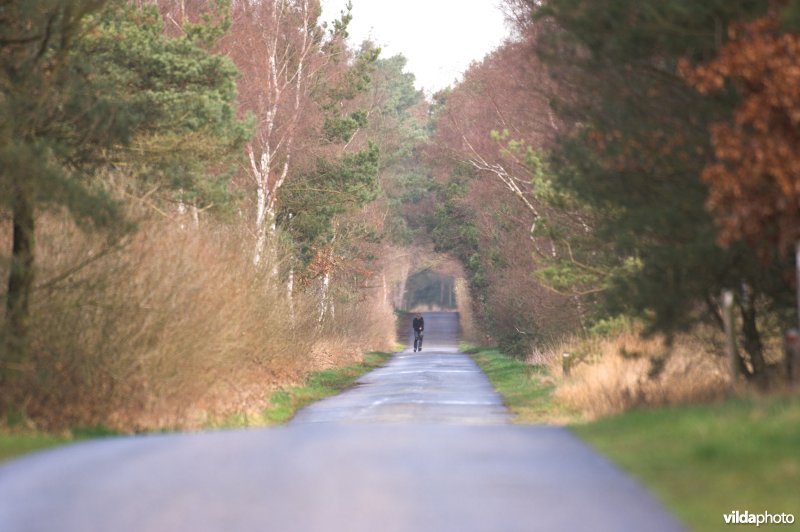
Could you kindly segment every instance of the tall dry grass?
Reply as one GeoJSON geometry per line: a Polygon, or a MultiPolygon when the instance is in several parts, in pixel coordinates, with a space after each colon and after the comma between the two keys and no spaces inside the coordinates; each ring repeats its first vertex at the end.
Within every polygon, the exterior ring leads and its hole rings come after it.
{"type": "MultiPolygon", "coordinates": [[[[109,250],[101,237],[85,235],[64,217],[48,216],[40,219],[37,231],[38,287],[32,301],[31,358],[18,389],[13,391],[27,418],[46,428],[102,424],[116,429],[133,430],[199,426],[226,415],[256,412],[264,406],[271,389],[300,381],[309,370],[354,361],[366,347],[385,347],[379,337],[392,329],[391,312],[363,308],[365,301],[337,305],[336,314],[319,325],[314,292],[295,293],[290,304],[286,284],[270,263],[258,269],[252,263],[251,239],[235,227],[218,224],[179,224],[172,220],[142,222],[140,229],[123,243],[109,250]],[[89,263],[62,279],[58,278],[89,259],[89,263]]],[[[7,231],[3,237],[4,249],[9,249],[7,231]]]]}
{"type": "Polygon", "coordinates": [[[616,335],[566,339],[543,350],[532,353],[529,362],[549,366],[551,375],[557,376],[554,399],[569,408],[581,412],[586,419],[594,419],[638,407],[683,404],[708,401],[724,396],[729,387],[730,376],[726,359],[721,348],[723,338],[714,331],[697,329],[694,333],[677,336],[668,348],[662,337],[642,338],[636,330],[629,330],[616,335]],[[562,353],[570,353],[573,361],[568,379],[562,376],[562,353]]]}

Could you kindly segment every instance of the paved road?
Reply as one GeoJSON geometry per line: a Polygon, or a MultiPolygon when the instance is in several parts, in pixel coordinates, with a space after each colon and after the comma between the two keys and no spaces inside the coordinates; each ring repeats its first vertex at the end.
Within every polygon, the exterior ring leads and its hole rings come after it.
{"type": "MultiPolygon", "coordinates": [[[[510,422],[510,417],[499,396],[484,374],[471,358],[457,351],[458,316],[453,313],[425,313],[426,326],[422,351],[418,353],[407,351],[396,355],[388,365],[365,376],[354,389],[315,404],[296,415],[293,425],[318,422],[363,423],[382,423],[411,422],[419,424],[505,424],[510,422]]],[[[410,332],[408,344],[413,345],[413,336],[410,332]]]]}
{"type": "Polygon", "coordinates": [[[284,428],[181,435],[159,435],[93,441],[36,454],[0,467],[0,532],[183,531],[267,532],[300,531],[367,532],[456,531],[673,531],[682,529],[642,488],[561,428],[508,425],[506,414],[483,376],[466,356],[456,353],[454,315],[426,314],[428,332],[423,353],[401,352],[387,367],[366,376],[352,391],[310,407],[284,428]]]}

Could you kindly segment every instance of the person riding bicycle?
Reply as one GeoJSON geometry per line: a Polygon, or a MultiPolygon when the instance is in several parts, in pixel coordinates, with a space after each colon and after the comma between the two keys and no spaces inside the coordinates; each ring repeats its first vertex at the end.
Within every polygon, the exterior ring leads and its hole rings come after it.
{"type": "Polygon", "coordinates": [[[414,333],[414,352],[421,351],[422,349],[423,336],[424,326],[424,320],[421,314],[418,312],[412,322],[412,326],[414,333]]]}

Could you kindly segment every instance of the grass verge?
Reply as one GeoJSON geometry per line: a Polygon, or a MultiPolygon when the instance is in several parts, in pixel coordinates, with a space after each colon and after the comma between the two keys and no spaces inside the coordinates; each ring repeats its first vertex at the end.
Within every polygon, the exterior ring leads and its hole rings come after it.
{"type": "Polygon", "coordinates": [[[101,426],[96,427],[78,427],[69,432],[59,433],[49,433],[28,429],[8,428],[0,429],[0,463],[25,454],[76,441],[101,437],[112,436],[118,433],[101,426]]]}
{"type": "MultiPolygon", "coordinates": [[[[722,515],[735,511],[772,514],[791,513],[800,521],[800,500],[797,487],[800,483],[800,396],[777,396],[766,398],[745,397],[715,404],[631,411],[590,423],[580,423],[580,415],[551,398],[556,385],[545,367],[531,365],[505,355],[495,349],[480,349],[463,344],[461,350],[472,355],[514,414],[516,423],[569,423],[576,434],[644,483],[692,530],[705,531],[728,530],[722,515]]],[[[792,527],[761,525],[758,530],[785,529],[792,527]]],[[[736,528],[750,529],[745,524],[736,528]]]]}
{"type": "Polygon", "coordinates": [[[521,424],[536,423],[564,424],[577,420],[577,413],[562,406],[553,401],[552,394],[555,389],[555,383],[545,366],[532,365],[506,355],[495,348],[476,348],[467,344],[461,344],[461,351],[470,354],[486,374],[493,385],[503,398],[505,404],[514,415],[514,421],[521,424]]]}
{"type": "MultiPolygon", "coordinates": [[[[643,482],[681,519],[693,530],[704,531],[727,530],[731,526],[724,523],[723,516],[735,510],[772,514],[788,512],[800,518],[800,397],[781,397],[767,398],[740,398],[713,405],[634,411],[588,424],[572,427],[577,434],[643,482]]],[[[774,529],[762,525],[759,530],[774,529]]]]}
{"type": "Polygon", "coordinates": [[[299,410],[312,403],[345,390],[352,386],[361,376],[372,370],[385,364],[391,358],[391,353],[375,352],[365,353],[362,363],[337,368],[333,368],[310,374],[303,386],[284,389],[273,393],[270,399],[271,406],[263,412],[263,420],[268,426],[288,422],[295,414],[299,410]]]}
{"type": "Polygon", "coordinates": [[[0,463],[21,455],[74,441],[74,438],[70,435],[59,435],[35,432],[11,433],[6,433],[0,432],[0,463]]]}

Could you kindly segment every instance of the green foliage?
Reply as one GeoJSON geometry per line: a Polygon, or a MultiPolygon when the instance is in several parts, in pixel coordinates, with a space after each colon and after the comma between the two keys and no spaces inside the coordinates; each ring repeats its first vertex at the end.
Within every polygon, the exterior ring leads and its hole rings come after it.
{"type": "Polygon", "coordinates": [[[0,191],[0,207],[7,207],[13,187],[29,188],[37,203],[64,206],[79,220],[106,227],[121,220],[118,203],[97,181],[101,171],[112,165],[115,174],[135,175],[152,184],[164,185],[208,201],[219,201],[225,190],[219,181],[206,181],[208,165],[234,160],[250,130],[235,118],[235,70],[231,63],[194,45],[189,38],[169,39],[163,35],[163,24],[155,8],[139,9],[118,1],[101,12],[89,13],[102,2],[40,2],[16,2],[5,8],[18,24],[3,25],[0,41],[3,49],[0,112],[5,118],[0,126],[0,191]],[[33,38],[33,45],[13,44],[15,40],[33,38]],[[41,52],[37,60],[31,60],[35,50],[41,52]]]}
{"type": "Polygon", "coordinates": [[[466,181],[459,177],[453,177],[443,186],[438,186],[434,190],[437,196],[439,206],[435,211],[432,230],[433,239],[437,251],[455,252],[458,256],[466,259],[477,246],[477,236],[475,227],[469,221],[468,211],[461,201],[467,192],[466,181]]]}
{"type": "Polygon", "coordinates": [[[633,330],[633,322],[629,317],[622,315],[623,316],[618,316],[601,319],[592,324],[589,331],[592,336],[615,337],[625,332],[629,332],[633,330]]]}
{"type": "MultiPolygon", "coordinates": [[[[201,26],[193,26],[184,38],[164,37],[162,21],[155,7],[140,9],[124,3],[104,12],[98,19],[94,31],[81,42],[80,53],[91,59],[96,75],[118,99],[124,100],[135,116],[131,126],[132,144],[130,150],[117,150],[116,165],[123,165],[129,175],[148,188],[158,185],[181,193],[183,201],[199,205],[224,204],[231,200],[225,187],[233,164],[240,156],[242,147],[251,134],[249,124],[236,119],[236,69],[227,58],[211,54],[197,45],[201,26]]],[[[218,26],[202,26],[215,36],[227,26],[224,18],[218,26]]],[[[224,10],[224,4],[218,4],[217,11],[224,10]]]]}
{"type": "Polygon", "coordinates": [[[393,211],[387,218],[385,224],[384,229],[387,239],[393,244],[400,246],[408,246],[412,244],[414,240],[414,233],[411,229],[403,216],[393,211]]]}
{"type": "Polygon", "coordinates": [[[383,192],[378,201],[384,202],[387,210],[384,228],[385,237],[393,244],[403,246],[412,244],[421,232],[423,224],[414,212],[429,194],[431,181],[415,154],[425,136],[424,124],[411,113],[413,107],[424,103],[424,95],[414,87],[414,75],[403,71],[407,60],[400,54],[389,58],[378,58],[371,75],[370,106],[370,120],[367,136],[381,147],[380,178],[383,192]]]}
{"type": "Polygon", "coordinates": [[[9,423],[7,427],[0,428],[0,463],[26,454],[77,441],[93,438],[99,438],[119,435],[120,433],[102,426],[88,427],[77,427],[66,433],[51,433],[32,430],[9,423]]]}
{"type": "MultiPolygon", "coordinates": [[[[317,91],[319,100],[327,113],[336,113],[342,102],[350,101],[363,92],[370,86],[372,72],[382,49],[375,46],[369,41],[365,41],[353,60],[344,72],[340,79],[333,80],[329,82],[321,83],[317,91]]],[[[341,59],[340,54],[333,51],[328,52],[337,60],[341,59]]]]}
{"type": "Polygon", "coordinates": [[[136,111],[128,103],[117,98],[97,72],[96,65],[87,62],[76,46],[89,30],[88,17],[103,6],[104,2],[77,1],[63,2],[37,0],[7,2],[0,13],[0,115],[3,119],[0,123],[0,209],[10,209],[12,199],[21,195],[34,204],[63,206],[80,222],[107,227],[120,224],[119,204],[103,191],[89,186],[90,178],[103,162],[106,150],[130,139],[130,124],[136,121],[136,111]]]}
{"type": "Polygon", "coordinates": [[[332,27],[329,31],[333,37],[339,37],[345,40],[349,35],[347,29],[352,19],[352,2],[348,1],[344,10],[340,12],[340,17],[332,22],[332,27]]]}
{"type": "Polygon", "coordinates": [[[288,422],[295,415],[297,411],[312,403],[341,392],[349,388],[363,375],[370,371],[386,364],[391,357],[391,353],[371,352],[365,354],[361,363],[325,370],[311,374],[303,385],[274,392],[270,398],[270,405],[262,414],[263,422],[269,425],[279,424],[288,422]]]}
{"type": "Polygon", "coordinates": [[[377,176],[379,161],[379,150],[377,145],[370,143],[366,149],[354,153],[346,154],[338,161],[323,159],[318,160],[316,170],[312,173],[287,183],[280,189],[280,208],[277,221],[292,237],[299,246],[302,258],[307,261],[312,258],[311,248],[330,242],[336,232],[333,223],[334,217],[375,199],[378,192],[377,176]]]}
{"type": "Polygon", "coordinates": [[[763,14],[768,4],[760,0],[708,0],[701,2],[690,0],[673,0],[666,2],[659,0],[609,0],[601,2],[590,2],[586,0],[556,0],[537,10],[536,18],[553,17],[568,34],[568,38],[578,43],[595,58],[606,58],[613,61],[639,62],[649,63],[655,56],[665,62],[677,57],[687,57],[697,60],[707,59],[726,36],[726,29],[729,22],[753,17],[763,14]]]}
{"type": "MultiPolygon", "coordinates": [[[[437,206],[428,223],[435,251],[455,256],[465,267],[469,286],[486,331],[491,333],[503,351],[516,356],[523,356],[533,344],[541,341],[543,333],[531,317],[524,298],[509,298],[502,303],[503,309],[496,308],[490,297],[496,288],[492,286],[488,268],[492,268],[497,272],[509,266],[507,260],[492,246],[487,244],[480,235],[476,220],[482,213],[466,200],[469,179],[456,171],[446,184],[435,189],[437,206]]],[[[494,279],[503,279],[503,275],[495,275],[494,279]]]]}
{"type": "Polygon", "coordinates": [[[563,423],[565,419],[576,419],[577,415],[556,404],[552,397],[555,386],[545,367],[530,365],[518,359],[507,356],[495,349],[473,349],[472,357],[486,374],[494,387],[502,396],[505,404],[514,415],[514,422],[522,424],[543,423],[563,423]]]}
{"type": "Polygon", "coordinates": [[[208,8],[201,16],[201,23],[183,22],[183,30],[187,38],[191,41],[205,48],[210,48],[226,35],[230,29],[231,25],[230,12],[231,0],[210,0],[208,8]]]}
{"type": "MultiPolygon", "coordinates": [[[[375,110],[375,104],[370,105],[370,98],[387,88],[375,85],[375,73],[378,69],[380,49],[367,41],[346,65],[338,65],[343,69],[315,86],[314,97],[325,115],[321,135],[328,144],[344,144],[340,154],[334,154],[332,149],[317,159],[315,168],[286,182],[280,189],[277,222],[293,240],[300,259],[307,264],[313,257],[314,251],[335,241],[338,248],[353,256],[361,254],[358,243],[366,245],[378,243],[385,236],[348,216],[368,203],[382,198],[381,182],[378,178],[379,172],[386,167],[385,150],[392,152],[396,149],[377,124],[368,118],[375,110]],[[367,139],[366,146],[354,151],[352,147],[363,146],[363,138],[367,139]]],[[[349,53],[335,38],[325,50],[333,61],[339,61],[349,53]]],[[[408,237],[408,228],[395,217],[392,224],[394,237],[401,239],[408,237]]],[[[345,31],[350,19],[349,12],[343,14],[341,23],[334,23],[334,33],[345,31]]],[[[360,255],[369,261],[369,253],[360,255]]],[[[379,76],[379,84],[385,79],[379,76]]]]}
{"type": "Polygon", "coordinates": [[[75,439],[82,439],[99,438],[117,436],[121,434],[119,431],[114,430],[102,425],[94,425],[96,426],[76,427],[70,431],[75,439]]]}
{"type": "Polygon", "coordinates": [[[345,117],[330,116],[326,118],[323,127],[323,133],[326,139],[331,142],[339,141],[344,142],[348,141],[360,128],[366,127],[367,123],[367,115],[365,111],[358,110],[345,117]]]}
{"type": "Polygon", "coordinates": [[[0,433],[0,464],[4,461],[24,455],[32,452],[41,450],[64,444],[69,442],[73,439],[67,436],[44,433],[32,432],[26,432],[20,433],[12,432],[10,433],[0,433]]]}
{"type": "MultiPolygon", "coordinates": [[[[589,303],[597,298],[593,295],[607,290],[609,281],[615,271],[621,267],[616,255],[593,231],[592,224],[597,217],[592,206],[562,184],[553,168],[551,152],[535,148],[524,141],[513,139],[507,129],[502,131],[491,131],[491,137],[498,145],[501,156],[513,164],[522,165],[529,180],[528,195],[536,204],[538,215],[532,234],[549,243],[550,249],[544,252],[535,244],[535,266],[534,277],[539,283],[560,294],[581,296],[589,303]]],[[[590,313],[594,311],[594,305],[587,304],[590,313]]]]}
{"type": "MultiPolygon", "coordinates": [[[[746,282],[758,295],[767,293],[781,299],[787,287],[778,287],[780,275],[761,264],[742,244],[722,250],[716,243],[716,230],[705,208],[707,190],[699,177],[711,154],[708,125],[731,115],[734,94],[705,99],[697,94],[675,73],[679,58],[703,59],[713,56],[726,34],[727,23],[763,14],[764,2],[718,0],[700,3],[687,0],[673,2],[618,0],[600,3],[583,0],[554,0],[538,11],[540,17],[550,16],[566,31],[551,35],[553,53],[544,57],[579,89],[578,97],[554,105],[564,119],[579,123],[573,132],[562,137],[550,160],[555,189],[578,203],[588,213],[599,255],[588,254],[590,240],[572,246],[581,253],[578,262],[600,267],[609,315],[629,313],[645,318],[651,330],[673,331],[691,327],[698,320],[697,308],[706,304],[712,318],[713,301],[723,287],[739,287],[746,282]]],[[[555,283],[588,282],[568,268],[555,267],[542,273],[555,283]]]]}
{"type": "Polygon", "coordinates": [[[781,16],[781,20],[785,28],[789,31],[797,32],[800,31],[800,0],[789,0],[781,16]]]}
{"type": "Polygon", "coordinates": [[[411,109],[425,101],[423,93],[415,88],[415,78],[413,74],[404,72],[407,61],[401,54],[376,61],[373,76],[373,83],[380,94],[376,102],[379,106],[379,114],[376,120],[377,129],[376,134],[385,139],[386,162],[406,171],[412,170],[418,172],[419,163],[414,156],[414,150],[427,136],[424,125],[410,113],[411,109]]]}

